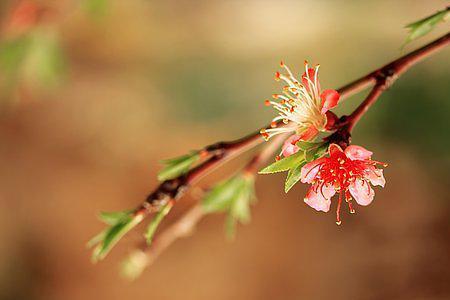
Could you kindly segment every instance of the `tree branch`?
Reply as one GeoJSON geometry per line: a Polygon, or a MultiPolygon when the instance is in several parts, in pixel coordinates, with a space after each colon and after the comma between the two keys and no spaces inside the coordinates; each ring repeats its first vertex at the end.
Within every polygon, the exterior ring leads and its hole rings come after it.
{"type": "MultiPolygon", "coordinates": [[[[449,45],[450,41],[450,32],[442,37],[386,65],[339,89],[342,100],[365,89],[370,86],[375,85],[363,102],[348,116],[344,116],[339,120],[334,128],[335,132],[325,138],[327,141],[348,145],[351,131],[356,124],[381,95],[397,78],[411,67],[422,60],[449,45]]],[[[147,197],[146,202],[135,210],[135,214],[147,214],[157,210],[171,200],[175,200],[182,196],[188,186],[195,183],[211,171],[220,166],[230,159],[259,144],[263,141],[258,131],[238,140],[227,142],[219,142],[205,147],[200,153],[204,161],[187,173],[174,179],[164,181],[147,197]]],[[[168,228],[157,236],[150,246],[144,245],[140,250],[136,250],[130,257],[140,260],[140,269],[152,263],[169,245],[179,238],[189,235],[205,214],[200,202],[190,209],[178,220],[168,228]]],[[[265,161],[269,159],[284,140],[285,136],[279,135],[273,139],[269,145],[251,159],[244,169],[243,173],[253,176],[265,161]]]]}

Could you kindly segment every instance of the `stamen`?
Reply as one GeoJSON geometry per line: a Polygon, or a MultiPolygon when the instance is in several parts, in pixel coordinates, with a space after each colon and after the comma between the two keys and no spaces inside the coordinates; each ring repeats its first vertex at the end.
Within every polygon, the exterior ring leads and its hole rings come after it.
{"type": "Polygon", "coordinates": [[[336,223],[337,225],[341,225],[340,212],[341,205],[342,199],[342,191],[341,193],[340,191],[339,196],[336,212],[336,223]]]}
{"type": "Polygon", "coordinates": [[[281,76],[280,72],[277,71],[275,74],[275,79],[276,81],[280,81],[280,76],[281,76]]]}

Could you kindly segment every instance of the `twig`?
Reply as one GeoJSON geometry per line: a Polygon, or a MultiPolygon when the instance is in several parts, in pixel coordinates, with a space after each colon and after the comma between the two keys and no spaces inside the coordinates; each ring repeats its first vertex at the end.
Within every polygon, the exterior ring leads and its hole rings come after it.
{"type": "MultiPolygon", "coordinates": [[[[198,223],[205,215],[201,202],[199,202],[182,215],[178,220],[162,232],[156,236],[150,247],[145,243],[135,252],[130,255],[140,259],[140,268],[142,269],[152,264],[157,258],[163,252],[174,242],[178,239],[189,236],[194,230],[198,223]]],[[[243,173],[253,177],[259,169],[274,153],[285,139],[285,135],[279,135],[272,140],[272,141],[250,160],[244,168],[243,173]]]]}

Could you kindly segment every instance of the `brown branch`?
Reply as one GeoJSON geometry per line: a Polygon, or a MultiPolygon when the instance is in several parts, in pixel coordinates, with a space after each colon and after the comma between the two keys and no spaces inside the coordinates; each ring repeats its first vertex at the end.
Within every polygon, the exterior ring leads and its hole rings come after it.
{"type": "MultiPolygon", "coordinates": [[[[254,146],[261,143],[263,140],[259,135],[259,131],[240,139],[229,142],[221,142],[205,147],[202,152],[208,159],[186,174],[174,179],[164,181],[147,197],[146,202],[135,210],[135,214],[147,214],[157,210],[171,199],[178,199],[183,193],[186,187],[192,184],[231,158],[236,156],[254,146]]],[[[337,90],[341,95],[342,100],[370,86],[382,83],[383,89],[394,82],[398,77],[415,64],[445,47],[450,43],[450,32],[442,37],[386,65],[347,85],[337,90]]],[[[337,132],[350,123],[352,128],[360,118],[367,110],[367,108],[375,102],[382,90],[381,86],[375,90],[377,91],[370,94],[370,100],[366,99],[350,116],[342,119],[336,126],[337,132]]],[[[329,138],[330,139],[337,136],[333,133],[329,138]]]]}
{"type": "Polygon", "coordinates": [[[378,99],[384,91],[388,88],[405,72],[414,65],[426,58],[441,50],[450,44],[450,33],[447,34],[428,44],[394,61],[343,87],[344,95],[349,95],[358,92],[374,83],[374,87],[364,101],[348,116],[343,116],[335,126],[336,132],[326,138],[328,141],[340,144],[345,147],[349,141],[351,132],[356,124],[368,110],[378,99]]]}
{"type": "MultiPolygon", "coordinates": [[[[338,90],[342,98],[347,98],[367,88],[372,85],[375,85],[380,77],[391,77],[395,76],[395,79],[402,74],[412,66],[442,49],[446,47],[450,42],[450,33],[447,34],[424,46],[397,59],[374,71],[344,86],[338,90]]],[[[390,82],[391,85],[394,82],[390,82]]]]}
{"type": "MultiPolygon", "coordinates": [[[[198,223],[205,215],[201,201],[192,207],[175,222],[162,232],[156,236],[151,245],[149,246],[145,243],[137,250],[130,254],[128,261],[137,260],[134,267],[136,268],[133,272],[141,273],[143,269],[150,265],[174,242],[178,239],[191,235],[198,223]]],[[[276,137],[247,163],[242,172],[249,176],[254,176],[257,171],[261,168],[264,163],[271,158],[285,138],[283,134],[276,137]]],[[[134,273],[132,274],[127,274],[131,279],[139,275],[134,273]]]]}
{"type": "MultiPolygon", "coordinates": [[[[391,85],[397,78],[412,66],[450,44],[450,33],[382,67],[343,87],[338,90],[342,100],[372,85],[375,85],[365,100],[348,116],[342,117],[334,128],[335,132],[325,139],[332,142],[348,144],[351,131],[356,124],[381,95],[385,89],[391,85]]],[[[211,171],[224,163],[228,160],[255,146],[263,141],[258,131],[241,139],[229,142],[221,142],[205,147],[201,152],[201,156],[207,160],[191,170],[186,174],[174,179],[164,181],[153,193],[148,196],[145,203],[136,210],[136,214],[145,214],[157,210],[171,199],[177,199],[181,196],[188,186],[195,183],[211,171]]],[[[139,273],[147,266],[151,264],[159,255],[177,239],[189,235],[205,214],[200,202],[190,209],[179,219],[167,229],[158,235],[150,246],[145,245],[140,249],[131,254],[130,259],[139,259],[139,273]]],[[[253,176],[265,161],[269,159],[284,140],[284,136],[280,135],[273,139],[271,143],[251,159],[244,169],[244,173],[253,176]]]]}

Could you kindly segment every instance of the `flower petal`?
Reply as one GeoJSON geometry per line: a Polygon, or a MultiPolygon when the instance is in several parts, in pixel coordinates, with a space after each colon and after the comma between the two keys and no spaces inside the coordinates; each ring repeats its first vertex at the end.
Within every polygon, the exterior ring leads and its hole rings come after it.
{"type": "Polygon", "coordinates": [[[328,150],[330,157],[334,157],[335,158],[340,157],[344,155],[345,155],[344,152],[340,146],[336,144],[330,144],[328,150]]]}
{"type": "Polygon", "coordinates": [[[321,113],[324,114],[329,110],[337,106],[340,97],[339,93],[335,90],[331,89],[327,89],[322,92],[320,96],[322,100],[322,102],[321,113]]]}
{"type": "Polygon", "coordinates": [[[320,169],[320,165],[327,159],[324,157],[318,159],[308,163],[303,166],[301,170],[301,182],[306,183],[312,183],[320,169]]]}
{"type": "Polygon", "coordinates": [[[315,69],[313,68],[308,68],[308,74],[306,74],[306,72],[303,73],[301,79],[303,85],[309,92],[309,83],[307,79],[308,78],[313,82],[314,82],[315,74],[315,69]]]}
{"type": "Polygon", "coordinates": [[[349,190],[351,194],[356,201],[359,205],[366,206],[370,204],[373,201],[374,197],[374,191],[368,182],[364,180],[358,179],[357,179],[349,185],[349,190]]]}
{"type": "Polygon", "coordinates": [[[366,160],[370,159],[373,153],[373,152],[370,151],[360,146],[355,145],[351,145],[347,147],[344,152],[345,152],[346,156],[352,160],[366,160]]]}
{"type": "Polygon", "coordinates": [[[328,185],[322,185],[322,186],[319,190],[319,191],[326,199],[330,199],[334,196],[336,192],[335,188],[331,185],[327,184],[328,185]]]}
{"type": "Polygon", "coordinates": [[[370,180],[371,184],[374,186],[379,186],[384,187],[386,182],[383,174],[383,170],[381,169],[376,169],[374,166],[373,169],[369,170],[366,177],[370,180]]]}
{"type": "Polygon", "coordinates": [[[300,149],[299,147],[295,145],[297,141],[301,140],[300,139],[300,136],[295,134],[286,139],[282,147],[282,152],[283,156],[287,157],[299,151],[300,149]]]}
{"type": "Polygon", "coordinates": [[[304,197],[304,202],[310,206],[311,207],[318,211],[328,212],[330,208],[331,202],[331,200],[329,199],[324,198],[324,197],[320,191],[316,192],[315,191],[315,186],[312,186],[309,190],[305,198],[304,197]]]}

